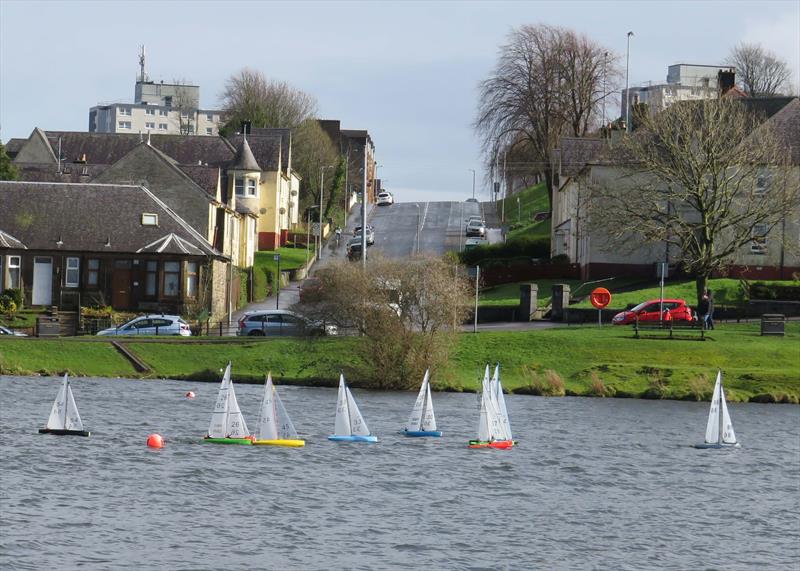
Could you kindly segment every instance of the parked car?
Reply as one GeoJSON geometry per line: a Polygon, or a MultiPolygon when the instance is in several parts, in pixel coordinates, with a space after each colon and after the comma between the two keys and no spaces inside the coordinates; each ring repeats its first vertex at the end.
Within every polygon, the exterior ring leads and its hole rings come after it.
{"type": "Polygon", "coordinates": [[[121,325],[105,329],[98,332],[97,335],[107,336],[108,335],[170,335],[191,336],[190,325],[179,316],[173,315],[152,314],[137,317],[121,325]]]}
{"type": "Polygon", "coordinates": [[[485,222],[480,215],[471,215],[465,219],[465,221],[468,225],[471,222],[476,221],[481,223],[485,225],[485,222]]]}
{"type": "Polygon", "coordinates": [[[638,317],[640,322],[648,322],[661,321],[668,313],[670,319],[676,322],[687,323],[692,323],[694,319],[694,313],[683,299],[668,299],[660,300],[656,299],[641,303],[629,310],[624,311],[617,314],[613,317],[612,323],[616,325],[625,325],[634,323],[638,317]],[[662,316],[660,310],[663,304],[665,315],[662,316]]]}
{"type": "Polygon", "coordinates": [[[239,319],[237,335],[242,336],[293,336],[310,334],[315,335],[335,335],[339,332],[335,325],[326,325],[322,323],[310,321],[290,310],[260,310],[248,311],[239,319]]]}
{"type": "Polygon", "coordinates": [[[467,238],[464,244],[464,251],[468,251],[473,249],[479,246],[484,244],[483,240],[479,238],[467,238]]]}
{"type": "Polygon", "coordinates": [[[320,279],[315,277],[305,279],[299,289],[299,298],[301,302],[306,302],[314,299],[322,292],[322,283],[320,279]]]}
{"type": "Polygon", "coordinates": [[[0,325],[0,335],[6,335],[18,337],[27,337],[27,334],[17,331],[0,325]]]}
{"type": "Polygon", "coordinates": [[[361,258],[362,248],[361,240],[360,236],[352,238],[348,241],[346,250],[347,254],[347,258],[352,261],[356,260],[361,258]]]}
{"type": "MultiPolygon", "coordinates": [[[[371,225],[367,225],[366,228],[367,245],[374,245],[374,230],[371,225]]],[[[354,233],[354,237],[361,237],[361,226],[355,228],[354,233]]]]}
{"type": "Polygon", "coordinates": [[[376,205],[380,206],[381,205],[389,205],[393,204],[393,196],[388,192],[380,192],[377,196],[376,205]]]}
{"type": "Polygon", "coordinates": [[[478,237],[483,238],[486,234],[486,228],[482,222],[473,220],[467,224],[466,229],[466,237],[478,237]]]}
{"type": "Polygon", "coordinates": [[[477,198],[472,197],[467,199],[466,200],[465,202],[477,203],[479,202],[477,198]]]}

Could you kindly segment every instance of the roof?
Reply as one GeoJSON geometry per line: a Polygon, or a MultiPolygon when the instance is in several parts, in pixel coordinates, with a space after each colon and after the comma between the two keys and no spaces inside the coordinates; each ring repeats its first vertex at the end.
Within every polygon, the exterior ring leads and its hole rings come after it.
{"type": "MultiPolygon", "coordinates": [[[[794,97],[789,103],[785,105],[765,122],[761,125],[772,129],[780,145],[787,151],[790,164],[795,165],[800,165],[800,99],[794,97]]],[[[758,142],[760,125],[747,140],[758,142]]]]}
{"type": "MultiPolygon", "coordinates": [[[[246,170],[256,170],[268,172],[281,170],[281,160],[282,136],[272,134],[268,135],[260,134],[248,135],[247,143],[252,153],[251,155],[257,163],[257,169],[243,169],[246,170]]],[[[229,141],[238,148],[244,139],[242,134],[231,136],[229,141]]]]}
{"type": "Polygon", "coordinates": [[[236,157],[231,166],[234,169],[248,171],[256,171],[260,172],[262,170],[252,153],[249,143],[245,137],[240,137],[237,146],[238,150],[237,151],[236,157]]]}
{"type": "Polygon", "coordinates": [[[606,140],[598,138],[586,138],[564,137],[560,139],[561,162],[561,175],[570,177],[577,175],[585,166],[589,162],[595,159],[601,155],[608,145],[606,140]]]}
{"type": "Polygon", "coordinates": [[[187,176],[212,197],[216,197],[217,187],[220,180],[220,168],[215,166],[183,165],[178,165],[179,169],[184,172],[187,176]]]}
{"type": "Polygon", "coordinates": [[[57,165],[52,164],[30,163],[15,163],[18,173],[18,180],[30,182],[53,182],[76,183],[84,183],[92,180],[106,170],[109,165],[98,165],[63,163],[59,173],[57,165]]]}
{"type": "MultiPolygon", "coordinates": [[[[224,256],[212,248],[207,241],[145,187],[131,185],[101,184],[77,184],[0,181],[0,202],[13,206],[0,209],[0,231],[16,238],[31,250],[55,250],[114,253],[135,253],[161,240],[174,236],[190,251],[189,255],[224,256]],[[142,225],[142,213],[157,214],[158,225],[142,225]]],[[[171,250],[160,253],[178,253],[171,250]]]]}
{"type": "Polygon", "coordinates": [[[28,139],[13,138],[9,139],[5,145],[6,154],[12,159],[15,157],[19,150],[24,144],[28,139]]]}
{"type": "Polygon", "coordinates": [[[0,247],[8,248],[13,249],[27,249],[25,245],[21,241],[7,233],[0,230],[0,247]]]}

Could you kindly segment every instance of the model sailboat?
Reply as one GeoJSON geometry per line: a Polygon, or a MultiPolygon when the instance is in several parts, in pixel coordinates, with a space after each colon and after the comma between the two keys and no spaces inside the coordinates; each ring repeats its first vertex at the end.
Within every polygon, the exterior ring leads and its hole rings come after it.
{"type": "Polygon", "coordinates": [[[694,445],[694,447],[703,449],[710,448],[716,448],[739,447],[728,410],[722,384],[722,380],[721,371],[718,372],[710,407],[704,443],[694,445]]]}
{"type": "Polygon", "coordinates": [[[67,374],[65,374],[62,385],[53,405],[45,428],[39,429],[39,433],[45,434],[66,435],[90,436],[90,432],[83,430],[83,424],[75,402],[67,374]]]}
{"type": "Polygon", "coordinates": [[[225,370],[216,401],[207,435],[204,437],[204,441],[210,443],[251,445],[252,440],[237,401],[231,377],[231,363],[229,362],[225,370]]]}
{"type": "Polygon", "coordinates": [[[429,371],[426,370],[422,384],[407,424],[403,431],[404,435],[410,437],[442,437],[442,432],[437,430],[436,421],[431,396],[429,377],[429,371]]]}
{"type": "Polygon", "coordinates": [[[496,366],[493,377],[489,377],[489,367],[487,364],[482,384],[482,389],[480,401],[480,414],[477,439],[469,441],[468,446],[472,448],[489,448],[508,449],[513,447],[516,443],[512,437],[509,420],[499,376],[499,365],[496,366]]]}
{"type": "Polygon", "coordinates": [[[268,373],[260,409],[260,413],[253,443],[255,445],[268,445],[290,447],[301,447],[305,445],[305,441],[299,438],[294,426],[272,382],[271,373],[268,373]]]}
{"type": "Polygon", "coordinates": [[[340,375],[334,434],[328,437],[329,440],[343,442],[369,442],[373,443],[378,441],[377,437],[371,434],[362,416],[348,387],[346,386],[343,374],[340,375]]]}

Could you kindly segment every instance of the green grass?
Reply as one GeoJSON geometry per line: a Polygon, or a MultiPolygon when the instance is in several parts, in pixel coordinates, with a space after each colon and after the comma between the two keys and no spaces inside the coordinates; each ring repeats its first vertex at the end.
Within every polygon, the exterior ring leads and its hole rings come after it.
{"type": "Polygon", "coordinates": [[[551,223],[550,219],[537,221],[533,219],[536,214],[542,212],[549,212],[550,207],[548,194],[545,182],[530,187],[498,202],[497,206],[498,216],[503,212],[503,206],[505,202],[505,215],[506,223],[512,225],[507,238],[512,240],[519,237],[550,238],[551,223]]]}
{"type": "MultiPolygon", "coordinates": [[[[479,306],[516,306],[519,302],[519,285],[527,283],[534,283],[538,285],[538,307],[544,307],[550,304],[553,284],[561,283],[570,285],[571,291],[579,296],[588,295],[596,286],[603,286],[613,292],[615,288],[622,288],[627,287],[642,280],[635,279],[616,279],[611,281],[594,284],[589,284],[581,287],[585,282],[581,280],[561,279],[537,279],[500,285],[483,291],[479,299],[479,306]]],[[[577,304],[572,307],[583,307],[583,304],[577,304]]],[[[587,300],[588,307],[593,307],[587,300]]]]}
{"type": "MultiPolygon", "coordinates": [[[[696,398],[697,393],[707,400],[717,368],[722,368],[730,400],[768,399],[800,400],[800,323],[789,322],[786,337],[761,337],[758,324],[724,324],[712,332],[709,340],[634,339],[629,327],[571,327],[513,332],[462,333],[446,367],[436,375],[433,386],[453,390],[476,390],[484,364],[501,362],[504,387],[524,391],[531,381],[530,370],[542,376],[546,370],[554,370],[563,378],[567,394],[589,395],[592,373],[599,377],[610,391],[618,396],[639,397],[651,392],[654,379],[659,379],[663,398],[696,398]]],[[[347,373],[360,365],[354,355],[361,338],[346,337],[315,340],[282,340],[254,341],[234,338],[208,342],[130,342],[127,346],[154,370],[147,376],[217,381],[220,369],[231,359],[236,380],[260,381],[270,369],[278,382],[335,385],[339,369],[347,373]]],[[[0,341],[0,374],[57,373],[68,370],[77,375],[139,377],[106,341],[9,339],[0,341]]],[[[370,379],[361,379],[365,387],[370,379]]]]}
{"type": "Polygon", "coordinates": [[[24,309],[15,313],[12,319],[7,318],[10,316],[4,314],[0,315],[0,325],[13,328],[26,328],[33,327],[36,322],[36,318],[44,313],[44,310],[34,310],[24,309]]]}
{"type": "Polygon", "coordinates": [[[279,253],[281,258],[280,263],[280,271],[287,271],[299,268],[305,265],[307,258],[312,260],[315,250],[312,244],[307,247],[282,247],[275,251],[259,251],[255,253],[254,266],[254,287],[253,298],[257,301],[262,300],[273,292],[272,284],[277,283],[278,262],[274,261],[274,254],[279,253]]]}
{"type": "MultiPolygon", "coordinates": [[[[631,304],[635,304],[660,297],[660,285],[654,280],[652,286],[625,292],[615,293],[614,286],[601,284],[596,285],[606,287],[612,293],[612,300],[609,307],[616,308],[624,308],[631,304]]],[[[740,279],[719,278],[709,280],[709,287],[713,292],[716,305],[737,305],[743,301],[740,279]]],[[[675,298],[684,299],[690,305],[694,307],[697,303],[695,280],[666,281],[664,293],[665,298],[675,298]]],[[[591,308],[592,306],[588,298],[573,306],[579,308],[591,308]]],[[[763,283],[781,283],[786,284],[797,283],[790,281],[767,281],[763,283]]],[[[608,282],[616,284],[618,282],[608,282]]]]}

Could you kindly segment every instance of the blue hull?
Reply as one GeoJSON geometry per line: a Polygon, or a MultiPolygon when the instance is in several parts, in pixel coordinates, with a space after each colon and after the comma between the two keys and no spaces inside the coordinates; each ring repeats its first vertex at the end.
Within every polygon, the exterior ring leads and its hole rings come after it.
{"type": "Polygon", "coordinates": [[[442,431],[411,431],[405,430],[401,433],[408,437],[442,437],[442,431]]]}
{"type": "Polygon", "coordinates": [[[358,435],[332,435],[328,437],[328,440],[336,442],[363,442],[374,443],[378,442],[377,436],[371,435],[364,436],[358,435]]]}

